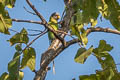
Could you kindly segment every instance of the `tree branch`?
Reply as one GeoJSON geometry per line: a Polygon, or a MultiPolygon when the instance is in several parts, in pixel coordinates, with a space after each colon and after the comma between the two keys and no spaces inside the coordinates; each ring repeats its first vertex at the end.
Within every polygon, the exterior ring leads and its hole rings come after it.
{"type": "MultiPolygon", "coordinates": [[[[105,28],[97,27],[95,28],[89,28],[86,30],[87,34],[88,35],[93,32],[102,32],[115,34],[120,35],[120,31],[111,29],[109,28],[105,28]]],[[[62,45],[57,49],[55,53],[51,59],[51,61],[60,54],[60,53],[73,44],[80,42],[82,42],[78,39],[75,39],[71,40],[66,43],[66,47],[63,47],[62,45]]]]}
{"type": "Polygon", "coordinates": [[[92,32],[103,32],[116,34],[120,35],[120,31],[116,30],[115,30],[108,28],[97,27],[95,28],[88,28],[87,30],[87,34],[91,33],[92,32]]]}
{"type": "MultiPolygon", "coordinates": [[[[93,32],[102,32],[115,34],[120,35],[120,31],[111,29],[109,28],[105,28],[97,27],[95,28],[89,28],[86,30],[87,34],[88,35],[93,32]]],[[[71,40],[66,43],[66,47],[61,46],[55,51],[57,51],[55,56],[54,57],[54,58],[58,55],[65,49],[73,44],[80,42],[82,42],[78,39],[75,39],[71,40]]]]}
{"type": "MultiPolygon", "coordinates": [[[[70,46],[76,43],[81,42],[79,39],[75,39],[71,40],[67,42],[65,47],[62,45],[58,47],[60,48],[55,49],[57,50],[50,48],[41,56],[46,57],[46,60],[42,60],[42,64],[40,69],[37,73],[34,79],[35,80],[44,80],[45,78],[46,77],[43,75],[45,73],[46,75],[45,71],[46,73],[46,69],[50,62],[54,59],[63,51],[70,46]],[[44,78],[41,77],[43,77],[44,76],[44,78]]],[[[114,30],[107,28],[103,28],[97,27],[95,28],[89,28],[86,30],[87,34],[88,35],[93,32],[100,32],[111,33],[120,35],[120,31],[114,30]]]]}
{"type": "Polygon", "coordinates": [[[26,0],[26,1],[36,14],[41,20],[43,24],[45,27],[46,28],[52,32],[53,32],[53,33],[55,36],[57,38],[61,41],[64,46],[65,44],[65,40],[58,35],[57,32],[54,31],[47,22],[44,18],[37,10],[34,6],[35,5],[31,5],[33,4],[29,1],[31,0],[26,0]]]}
{"type": "MultiPolygon", "coordinates": [[[[52,59],[54,59],[53,56],[54,56],[56,51],[60,46],[60,41],[57,39],[53,41],[51,45],[48,49],[48,50],[43,53],[41,57],[41,61],[40,65],[41,63],[40,67],[41,66],[39,70],[36,75],[35,74],[34,80],[44,80],[46,76],[47,72],[47,68],[52,59]]],[[[67,6],[66,14],[63,19],[63,24],[60,26],[62,26],[62,30],[66,32],[68,32],[70,28],[69,29],[69,24],[72,16],[74,12],[73,8],[69,7],[73,4],[71,4],[67,6]]],[[[64,39],[65,35],[66,34],[62,34],[61,37],[62,38],[64,39]]],[[[66,46],[61,45],[62,46],[63,46],[64,49],[65,47],[66,46]]]]}
{"type": "Polygon", "coordinates": [[[26,0],[26,1],[36,14],[42,21],[44,25],[45,24],[48,22],[43,18],[43,17],[37,10],[34,6],[35,5],[31,5],[33,4],[28,0],[26,0]]]}
{"type": "Polygon", "coordinates": [[[43,23],[39,21],[26,20],[14,19],[12,19],[12,21],[19,22],[23,22],[32,23],[39,24],[43,25],[43,23]]]}

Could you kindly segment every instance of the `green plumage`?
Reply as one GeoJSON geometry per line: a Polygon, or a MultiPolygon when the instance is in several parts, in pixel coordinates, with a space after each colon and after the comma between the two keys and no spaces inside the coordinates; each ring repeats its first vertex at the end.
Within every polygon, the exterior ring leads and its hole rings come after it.
{"type": "MultiPolygon", "coordinates": [[[[54,30],[58,30],[58,20],[60,17],[59,13],[54,12],[50,17],[48,24],[50,25],[50,28],[51,26],[54,30]]],[[[55,38],[55,35],[50,31],[48,31],[48,35],[50,46],[52,42],[55,38]]],[[[55,65],[53,60],[53,72],[55,75],[55,65]]]]}
{"type": "MultiPolygon", "coordinates": [[[[50,26],[51,27],[55,30],[58,30],[58,24],[57,20],[55,20],[51,15],[49,22],[48,23],[50,26]]],[[[48,36],[50,43],[50,45],[55,38],[55,35],[50,31],[48,31],[48,36]]]]}

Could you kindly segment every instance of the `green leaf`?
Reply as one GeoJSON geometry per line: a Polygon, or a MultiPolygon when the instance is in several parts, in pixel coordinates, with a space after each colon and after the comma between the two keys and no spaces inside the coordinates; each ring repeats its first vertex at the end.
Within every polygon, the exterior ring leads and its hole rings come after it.
{"type": "Polygon", "coordinates": [[[15,4],[16,0],[6,0],[6,2],[5,2],[7,7],[9,8],[13,8],[15,4]]]}
{"type": "MultiPolygon", "coordinates": [[[[81,0],[71,0],[73,4],[73,6],[72,6],[75,11],[79,10],[81,6],[81,2],[82,3],[84,2],[81,0]]],[[[68,0],[66,0],[66,1],[67,1],[68,0]]]]}
{"type": "Polygon", "coordinates": [[[23,28],[20,33],[27,35],[28,33],[25,28],[23,28]]]}
{"type": "Polygon", "coordinates": [[[120,74],[119,76],[118,72],[116,68],[116,65],[114,60],[110,54],[108,52],[112,50],[114,48],[112,46],[106,43],[106,41],[102,40],[100,40],[98,48],[95,48],[93,51],[96,57],[101,65],[101,66],[103,70],[104,71],[98,71],[97,74],[102,78],[99,80],[119,80],[120,78],[120,74]]]}
{"type": "Polygon", "coordinates": [[[5,10],[5,6],[9,7],[7,8],[12,8],[16,0],[1,0],[0,3],[0,32],[5,34],[9,34],[11,33],[7,30],[12,26],[12,21],[9,16],[8,11],[5,10]]]}
{"type": "Polygon", "coordinates": [[[15,4],[16,0],[0,0],[0,3],[5,6],[9,8],[13,8],[15,4]]]}
{"type": "Polygon", "coordinates": [[[83,28],[84,26],[85,25],[81,24],[77,26],[80,33],[81,32],[83,31],[81,30],[85,28],[83,28]]]}
{"type": "Polygon", "coordinates": [[[5,72],[0,76],[0,80],[10,80],[8,79],[9,75],[7,72],[5,72]]]}
{"type": "Polygon", "coordinates": [[[97,20],[91,19],[90,18],[91,26],[92,27],[96,26],[97,22],[97,20]]]}
{"type": "Polygon", "coordinates": [[[86,35],[82,34],[81,35],[82,42],[84,47],[86,47],[87,43],[88,43],[88,39],[86,35]]]}
{"type": "Polygon", "coordinates": [[[96,74],[84,75],[80,75],[79,78],[81,80],[119,80],[120,79],[120,75],[117,71],[116,74],[112,68],[107,68],[103,70],[96,70],[96,74]]]}
{"type": "Polygon", "coordinates": [[[80,10],[77,10],[75,14],[73,15],[75,16],[72,16],[70,24],[70,26],[76,25],[77,28],[79,25],[82,25],[83,28],[83,24],[82,20],[83,16],[81,11],[80,13],[80,10]]]}
{"type": "Polygon", "coordinates": [[[83,45],[85,48],[88,42],[87,34],[85,29],[83,27],[81,30],[81,36],[80,34],[82,41],[83,45]]]}
{"type": "Polygon", "coordinates": [[[109,19],[111,23],[114,27],[115,28],[120,31],[120,6],[118,2],[116,1],[118,0],[110,0],[112,1],[105,0],[105,1],[108,6],[109,14],[110,12],[109,19]]]}
{"type": "MultiPolygon", "coordinates": [[[[8,30],[12,25],[12,21],[9,16],[8,11],[5,10],[5,8],[4,4],[0,3],[0,32],[6,34],[10,34],[8,30]]],[[[4,1],[3,0],[3,2],[4,2],[4,1]]]]}
{"type": "Polygon", "coordinates": [[[9,78],[10,80],[14,80],[18,79],[19,73],[20,59],[20,53],[16,52],[12,60],[12,62],[11,60],[8,64],[9,78]]]}
{"type": "Polygon", "coordinates": [[[75,61],[75,62],[79,63],[84,64],[84,63],[88,57],[88,55],[89,57],[93,50],[93,47],[90,47],[87,51],[85,48],[81,48],[78,50],[76,55],[74,59],[75,61]]]}
{"type": "Polygon", "coordinates": [[[36,54],[34,48],[29,47],[28,49],[24,50],[23,55],[22,61],[21,64],[21,69],[23,69],[27,66],[31,69],[29,70],[33,70],[31,71],[35,70],[35,64],[36,54]]]}
{"type": "Polygon", "coordinates": [[[105,40],[100,40],[98,48],[94,49],[94,52],[97,53],[102,53],[107,52],[112,50],[114,48],[109,44],[107,44],[105,40]]]}
{"type": "Polygon", "coordinates": [[[7,41],[9,41],[11,46],[17,43],[24,43],[24,42],[21,38],[21,34],[20,33],[16,33],[13,37],[12,35],[12,39],[11,37],[10,40],[7,41]]]}
{"type": "Polygon", "coordinates": [[[88,24],[92,18],[93,19],[96,20],[99,14],[98,10],[96,6],[96,1],[98,0],[91,0],[93,1],[87,0],[83,2],[82,6],[81,10],[82,8],[82,15],[83,19],[82,17],[82,22],[88,24]]]}
{"type": "Polygon", "coordinates": [[[120,14],[119,16],[120,12],[120,6],[117,0],[97,0],[97,7],[99,11],[102,15],[103,17],[109,20],[110,20],[110,21],[114,28],[115,28],[120,31],[120,14]]]}
{"type": "Polygon", "coordinates": [[[23,80],[24,74],[22,71],[19,71],[19,75],[18,80],[23,80]]]}
{"type": "Polygon", "coordinates": [[[108,6],[105,2],[101,0],[97,0],[97,5],[96,5],[99,11],[99,13],[101,13],[103,17],[105,17],[107,20],[109,15],[110,14],[108,10],[108,6]]]}
{"type": "Polygon", "coordinates": [[[15,47],[16,50],[18,51],[22,51],[21,44],[17,44],[15,47]]]}
{"type": "Polygon", "coordinates": [[[79,76],[79,80],[98,80],[96,74],[93,74],[89,75],[85,75],[79,76]]]}
{"type": "Polygon", "coordinates": [[[120,78],[120,76],[118,72],[116,72],[111,68],[107,68],[103,70],[98,70],[96,71],[96,75],[99,75],[100,76],[100,80],[119,80],[120,78]]]}
{"type": "Polygon", "coordinates": [[[6,34],[10,34],[8,30],[12,25],[12,20],[8,17],[10,16],[3,16],[3,14],[9,15],[7,14],[9,13],[4,12],[1,14],[0,12],[0,32],[6,34]],[[7,17],[9,18],[6,18],[7,17]]]}
{"type": "Polygon", "coordinates": [[[112,68],[114,71],[116,68],[116,66],[114,60],[110,54],[108,52],[112,50],[114,48],[105,42],[107,41],[101,40],[100,40],[98,48],[96,48],[92,51],[94,52],[96,57],[101,65],[103,69],[110,68],[112,68]]]}
{"type": "Polygon", "coordinates": [[[11,46],[17,43],[23,43],[27,44],[29,40],[29,39],[27,35],[27,31],[23,28],[21,32],[20,33],[16,33],[12,38],[11,37],[9,41],[11,45],[11,46]]]}
{"type": "Polygon", "coordinates": [[[80,39],[78,40],[81,40],[80,33],[78,29],[77,25],[73,25],[75,26],[71,26],[71,31],[72,29],[71,34],[76,36],[80,39]]]}
{"type": "Polygon", "coordinates": [[[104,69],[109,68],[113,68],[111,69],[116,70],[116,66],[114,60],[110,54],[106,53],[99,53],[97,54],[96,52],[96,57],[101,65],[102,68],[104,69]]]}
{"type": "Polygon", "coordinates": [[[74,24],[78,25],[83,24],[82,22],[83,16],[82,15],[82,11],[81,13],[79,9],[74,15],[73,17],[74,21],[74,24]]]}
{"type": "Polygon", "coordinates": [[[72,18],[70,23],[71,33],[71,34],[76,36],[80,39],[78,40],[81,40],[81,35],[80,34],[82,27],[83,29],[82,18],[82,14],[79,9],[72,18]]]}

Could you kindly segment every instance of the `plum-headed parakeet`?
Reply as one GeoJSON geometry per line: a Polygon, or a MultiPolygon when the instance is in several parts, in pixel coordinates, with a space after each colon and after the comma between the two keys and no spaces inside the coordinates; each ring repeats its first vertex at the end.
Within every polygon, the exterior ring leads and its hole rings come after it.
{"type": "MultiPolygon", "coordinates": [[[[60,17],[59,13],[54,12],[50,17],[48,24],[50,25],[50,28],[51,26],[54,30],[58,30],[58,19],[60,19],[60,17]]],[[[48,31],[49,44],[50,42],[50,45],[55,38],[55,35],[50,31],[48,31]]],[[[53,60],[53,72],[55,75],[55,65],[53,60]]]]}
{"type": "MultiPolygon", "coordinates": [[[[55,12],[50,16],[50,18],[48,23],[50,26],[51,27],[55,30],[58,30],[58,19],[60,19],[60,17],[59,13],[55,12]]],[[[50,31],[48,31],[49,44],[50,42],[50,45],[55,38],[55,35],[50,31]]]]}

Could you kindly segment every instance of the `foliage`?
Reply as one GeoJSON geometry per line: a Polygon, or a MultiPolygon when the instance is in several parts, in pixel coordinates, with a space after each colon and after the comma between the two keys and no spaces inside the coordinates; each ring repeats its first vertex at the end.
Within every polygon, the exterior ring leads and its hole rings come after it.
{"type": "Polygon", "coordinates": [[[93,47],[91,47],[87,50],[84,48],[80,48],[77,52],[76,56],[75,57],[75,62],[79,63],[84,64],[84,63],[89,55],[92,53],[93,47]]]}
{"type": "Polygon", "coordinates": [[[27,65],[32,71],[35,70],[35,60],[36,56],[34,48],[29,47],[29,48],[24,50],[23,54],[23,58],[21,64],[21,69],[24,69],[27,65]]]}
{"type": "Polygon", "coordinates": [[[72,0],[73,6],[72,6],[76,13],[74,15],[71,20],[70,26],[71,28],[71,34],[76,36],[80,39],[81,39],[84,45],[84,47],[87,43],[88,42],[87,39],[86,35],[82,36],[83,31],[85,34],[85,31],[84,26],[90,23],[91,24],[91,28],[92,27],[96,26],[97,22],[97,17],[98,19],[99,14],[102,14],[102,18],[103,17],[106,19],[110,20],[111,24],[118,30],[120,30],[120,18],[118,17],[120,17],[119,13],[120,15],[119,9],[120,11],[120,7],[117,1],[115,0],[109,0],[111,1],[105,0],[91,0],[93,1],[87,0],[72,0]]]}
{"type": "Polygon", "coordinates": [[[103,17],[109,20],[110,20],[111,24],[118,30],[120,31],[120,14],[119,16],[120,12],[119,9],[120,11],[120,6],[118,2],[116,1],[118,0],[109,0],[111,1],[107,0],[98,0],[98,4],[97,2],[98,6],[97,4],[99,12],[101,13],[103,17]],[[116,15],[115,16],[115,14],[116,14],[116,15]]]}
{"type": "Polygon", "coordinates": [[[9,16],[8,11],[5,10],[5,7],[12,8],[14,6],[15,0],[0,0],[0,24],[1,28],[0,26],[0,32],[7,34],[10,34],[8,30],[12,25],[12,21],[9,16]]]}
{"type": "Polygon", "coordinates": [[[0,80],[23,80],[24,74],[22,71],[22,69],[26,68],[24,67],[29,67],[31,71],[35,70],[35,65],[36,53],[34,49],[35,48],[30,47],[22,49],[22,45],[23,43],[27,44],[29,39],[27,35],[27,31],[23,28],[20,33],[16,33],[12,38],[9,39],[11,40],[7,40],[10,42],[11,46],[14,45],[15,45],[15,47],[16,51],[14,56],[12,60],[8,63],[8,71],[9,73],[6,72],[1,75],[0,80]],[[22,60],[19,58],[22,57],[22,60]],[[23,56],[21,55],[23,52],[23,56]]]}
{"type": "Polygon", "coordinates": [[[16,33],[13,37],[12,35],[12,39],[11,37],[10,40],[7,41],[9,41],[11,46],[17,43],[23,43],[27,44],[29,40],[28,36],[26,35],[28,34],[26,30],[23,28],[20,33],[16,33]]]}
{"type": "MultiPolygon", "coordinates": [[[[116,65],[113,58],[109,53],[113,48],[110,44],[107,44],[105,40],[100,40],[99,45],[96,49],[92,46],[88,49],[85,48],[88,42],[88,38],[87,37],[88,35],[86,31],[86,25],[90,24],[90,27],[95,27],[98,22],[98,20],[97,22],[98,16],[104,17],[106,19],[110,21],[114,28],[115,28],[120,31],[120,6],[117,0],[75,0],[68,0],[72,2],[72,6],[71,6],[75,13],[74,14],[71,18],[69,31],[72,37],[74,36],[80,40],[82,42],[80,43],[82,47],[78,49],[77,53],[74,59],[75,61],[75,62],[79,63],[84,64],[88,57],[92,54],[96,57],[98,61],[102,68],[102,70],[96,70],[96,74],[86,75],[80,75],[79,78],[81,80],[118,80],[120,79],[120,75],[117,70],[116,67],[116,65]]],[[[25,67],[29,67],[31,71],[34,71],[35,70],[35,66],[36,60],[35,62],[36,57],[36,53],[34,48],[28,46],[29,40],[28,33],[26,29],[24,28],[20,31],[22,32],[18,32],[14,35],[7,41],[9,41],[11,46],[15,45],[16,52],[14,54],[13,58],[8,64],[8,72],[5,72],[1,75],[0,80],[23,80],[24,74],[22,71],[25,67]],[[23,44],[27,46],[24,48],[23,44]]],[[[9,28],[13,27],[12,26],[12,20],[9,15],[8,10],[7,12],[6,7],[9,8],[13,8],[16,0],[0,0],[0,32],[4,34],[9,34],[10,36],[9,28]]],[[[42,0],[45,2],[47,2],[47,0],[42,0]]],[[[67,6],[66,9],[67,11],[67,6]]]]}
{"type": "MultiPolygon", "coordinates": [[[[103,40],[101,40],[99,44],[98,48],[93,49],[93,51],[91,51],[95,54],[94,55],[97,59],[100,64],[101,64],[102,70],[96,70],[96,74],[87,75],[83,75],[79,76],[79,79],[82,80],[119,80],[120,79],[120,75],[117,70],[116,67],[114,60],[110,54],[107,52],[109,52],[114,48],[110,45],[105,43],[107,42],[103,40]]],[[[82,52],[81,54],[83,54],[82,52]]]]}

